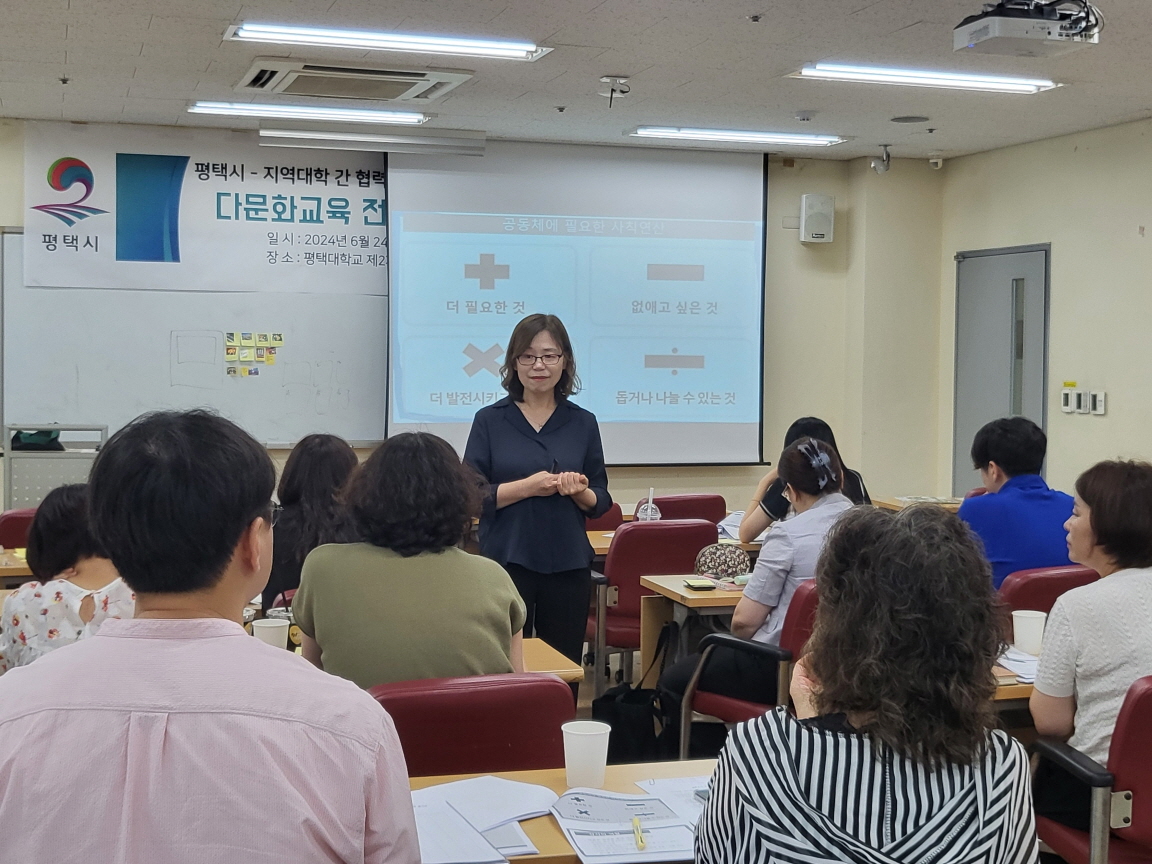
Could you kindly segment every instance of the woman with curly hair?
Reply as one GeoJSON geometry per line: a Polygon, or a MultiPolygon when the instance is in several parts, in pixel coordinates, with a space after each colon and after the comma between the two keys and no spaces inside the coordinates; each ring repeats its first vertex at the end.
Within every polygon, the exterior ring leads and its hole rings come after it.
{"type": "Polygon", "coordinates": [[[509,575],[499,564],[457,548],[481,506],[480,481],[445,440],[425,432],[398,434],[381,444],[352,479],[346,493],[346,505],[355,528],[364,542],[321,546],[309,554],[304,563],[299,590],[292,601],[295,620],[302,632],[304,656],[319,667],[366,687],[398,681],[523,671],[522,636],[525,607],[509,575]]]}
{"type": "Polygon", "coordinates": [[[1037,861],[1038,851],[1030,792],[1028,759],[1023,746],[994,725],[992,668],[1001,648],[989,568],[976,541],[956,515],[925,504],[896,513],[861,507],[844,515],[831,534],[816,573],[819,604],[814,632],[791,685],[797,718],[782,708],[735,728],[711,781],[711,794],[697,828],[696,860],[705,864],[738,864],[751,861],[888,863],[903,862],[1018,864],[1037,861]]]}

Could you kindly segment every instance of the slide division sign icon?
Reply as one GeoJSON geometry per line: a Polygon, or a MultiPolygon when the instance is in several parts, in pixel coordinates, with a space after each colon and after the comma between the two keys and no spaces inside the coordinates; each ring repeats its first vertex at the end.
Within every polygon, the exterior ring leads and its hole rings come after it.
{"type": "Polygon", "coordinates": [[[82,204],[91,194],[94,187],[94,176],[90,167],[84,162],[74,157],[64,157],[52,163],[47,172],[47,183],[54,191],[63,192],[78,184],[84,188],[84,194],[73,202],[36,205],[32,208],[53,216],[63,222],[67,227],[71,227],[79,221],[93,216],[107,213],[108,211],[82,204]]]}

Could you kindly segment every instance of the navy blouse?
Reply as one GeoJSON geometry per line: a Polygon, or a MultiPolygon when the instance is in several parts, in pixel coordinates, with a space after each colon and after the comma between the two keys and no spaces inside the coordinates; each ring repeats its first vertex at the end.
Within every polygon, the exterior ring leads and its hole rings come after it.
{"type": "Polygon", "coordinates": [[[545,574],[588,567],[594,554],[586,536],[585,517],[594,518],[606,512],[611,505],[601,439],[595,415],[564,399],[538,433],[509,396],[476,412],[463,459],[482,474],[490,484],[479,524],[479,541],[482,554],[504,565],[511,563],[545,574]],[[530,497],[496,510],[496,490],[500,484],[520,480],[540,471],[583,473],[588,479],[589,487],[596,495],[596,507],[585,512],[568,496],[530,497]]]}

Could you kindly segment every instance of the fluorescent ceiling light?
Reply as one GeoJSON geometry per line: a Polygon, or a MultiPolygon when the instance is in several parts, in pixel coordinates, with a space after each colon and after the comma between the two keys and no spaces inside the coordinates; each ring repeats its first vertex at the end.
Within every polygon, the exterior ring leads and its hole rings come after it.
{"type": "Polygon", "coordinates": [[[553,50],[530,42],[446,37],[396,33],[245,23],[229,29],[227,39],[268,43],[438,54],[529,61],[533,61],[553,50]]]}
{"type": "Polygon", "coordinates": [[[409,125],[421,125],[431,118],[426,114],[415,112],[356,109],[315,106],[246,103],[197,102],[186,109],[190,113],[259,118],[317,120],[382,124],[409,125]]]}
{"type": "Polygon", "coordinates": [[[937,88],[1006,93],[1031,94],[1061,86],[1049,80],[903,69],[818,63],[813,66],[806,66],[791,77],[937,88]]]}
{"type": "Polygon", "coordinates": [[[724,142],[769,145],[832,146],[847,140],[839,136],[791,133],[780,133],[672,127],[640,127],[630,134],[633,137],[714,142],[724,142]]]}
{"type": "Polygon", "coordinates": [[[283,126],[283,128],[260,128],[259,143],[264,146],[298,147],[328,149],[340,149],[397,152],[435,152],[465,155],[483,155],[486,136],[483,132],[434,130],[430,133],[413,134],[408,132],[382,133],[359,129],[332,130],[283,126]]]}

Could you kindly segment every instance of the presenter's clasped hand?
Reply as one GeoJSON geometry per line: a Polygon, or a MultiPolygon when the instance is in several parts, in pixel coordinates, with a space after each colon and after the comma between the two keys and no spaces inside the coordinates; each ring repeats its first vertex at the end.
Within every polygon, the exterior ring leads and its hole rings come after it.
{"type": "Polygon", "coordinates": [[[588,480],[586,476],[577,472],[563,472],[556,475],[557,485],[557,490],[561,495],[568,496],[577,495],[588,488],[588,480]]]}
{"type": "Polygon", "coordinates": [[[556,494],[559,490],[558,482],[561,475],[553,474],[546,471],[540,471],[520,481],[524,486],[525,497],[546,497],[556,494]]]}

